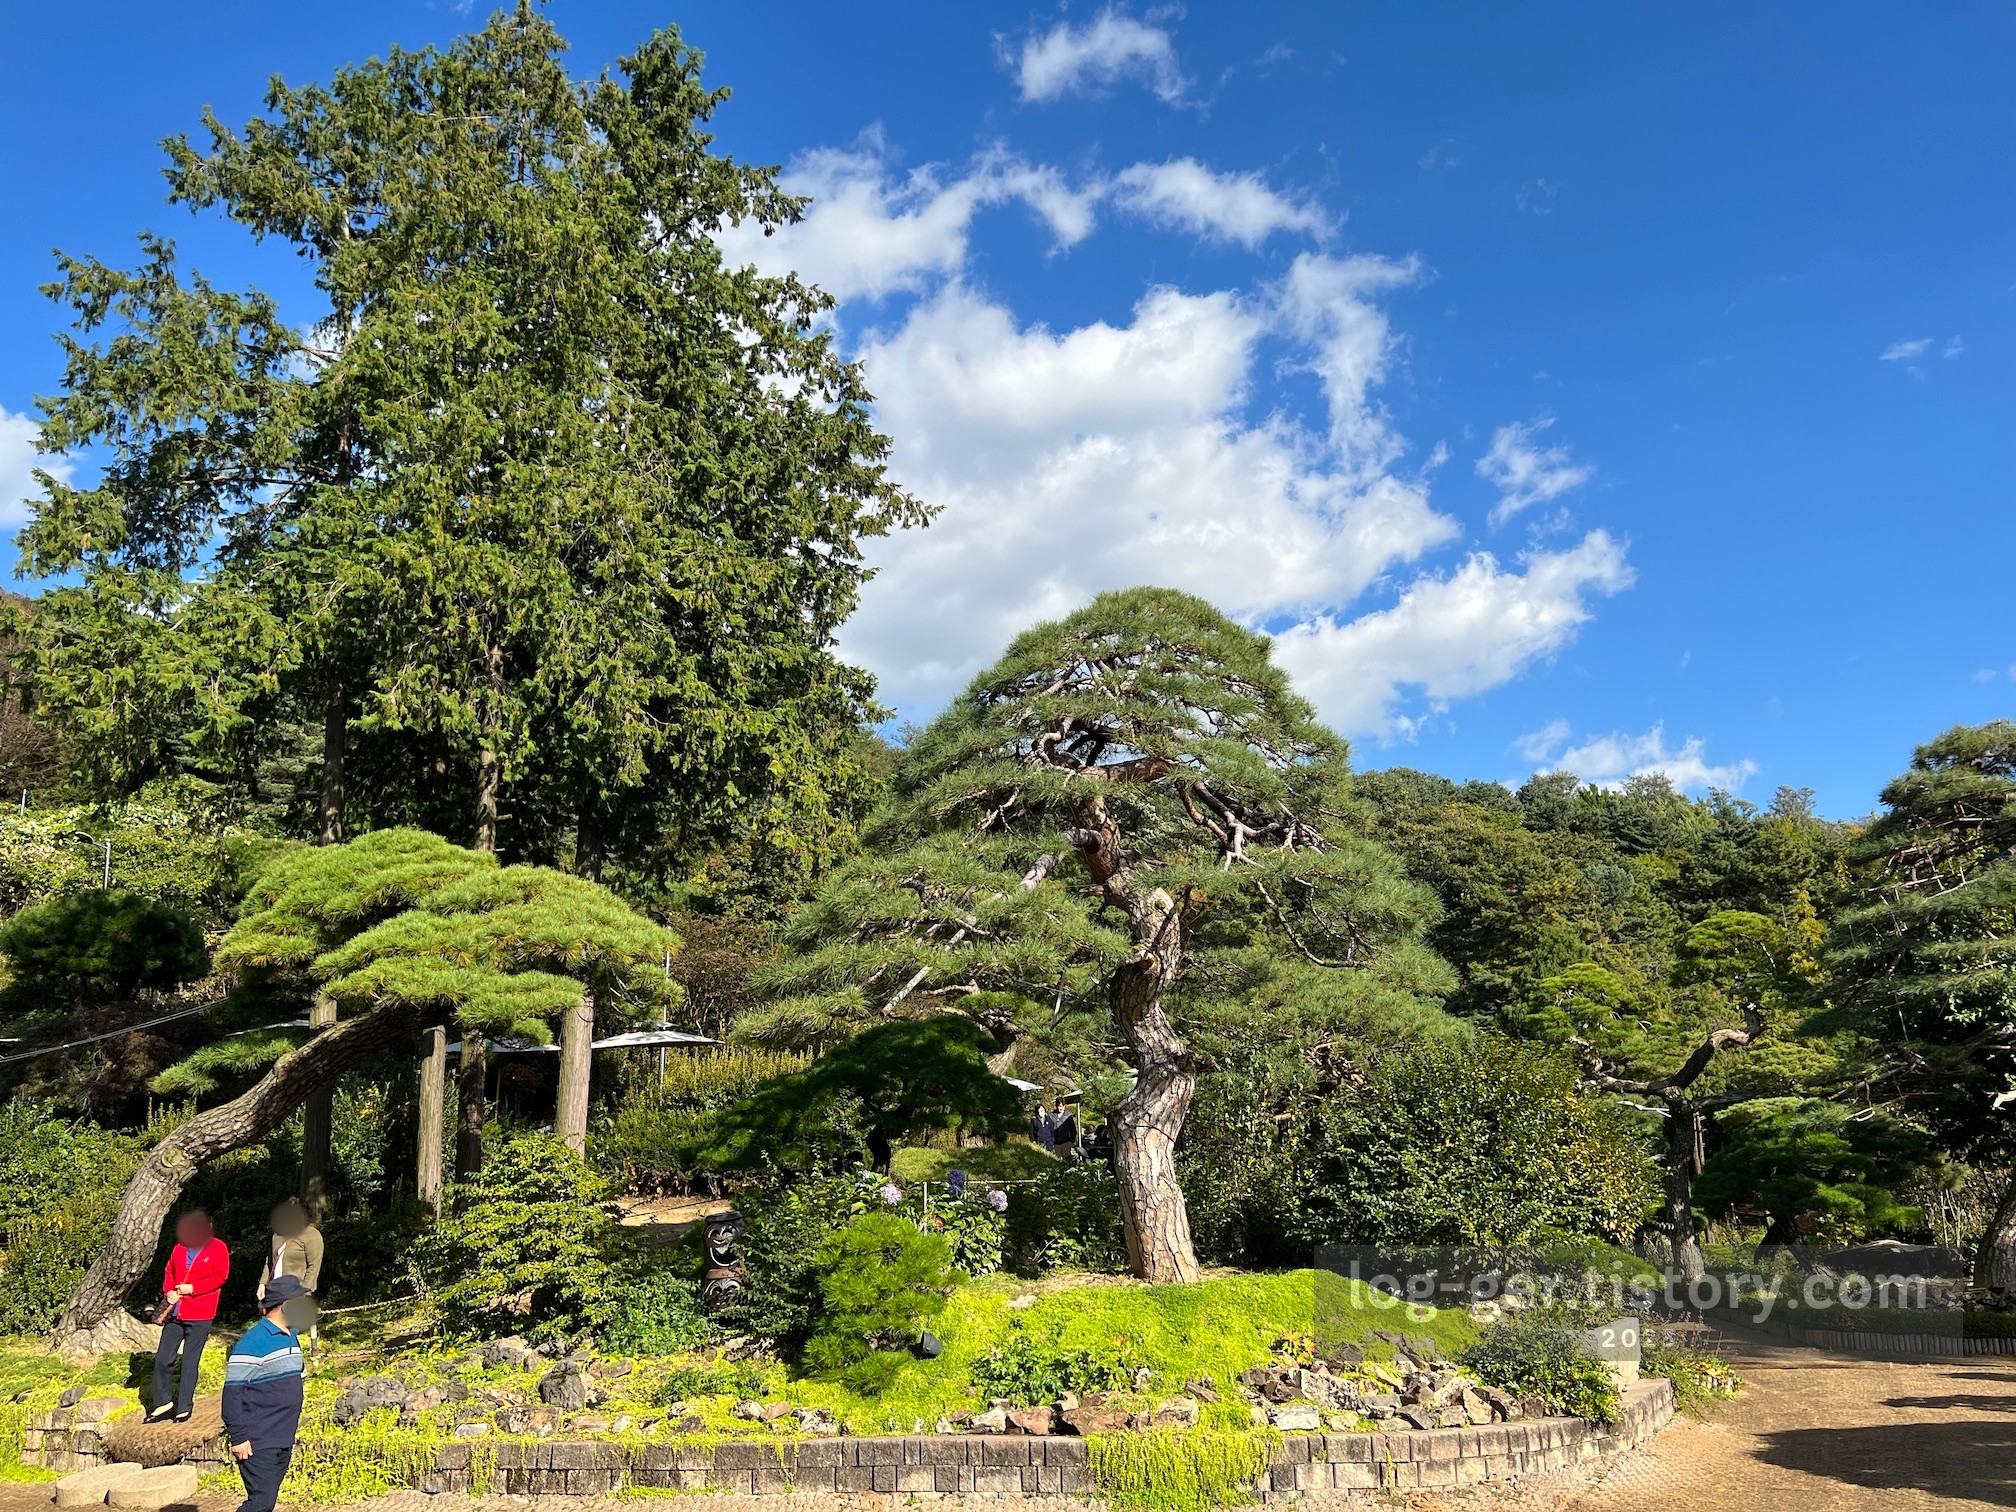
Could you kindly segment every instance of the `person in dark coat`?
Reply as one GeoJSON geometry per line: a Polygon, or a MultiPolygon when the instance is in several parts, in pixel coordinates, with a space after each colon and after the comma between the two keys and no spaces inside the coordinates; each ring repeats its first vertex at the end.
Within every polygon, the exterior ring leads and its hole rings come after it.
{"type": "Polygon", "coordinates": [[[247,1494],[237,1512],[272,1512],[292,1458],[303,1404],[305,1364],[297,1336],[285,1321],[287,1304],[308,1294],[296,1277],[284,1274],[266,1281],[263,1294],[264,1316],[241,1336],[229,1354],[222,1406],[227,1440],[247,1494]]]}
{"type": "Polygon", "coordinates": [[[1039,1103],[1031,1121],[1031,1138],[1037,1145],[1045,1150],[1054,1152],[1055,1144],[1055,1135],[1048,1111],[1039,1103]]]}

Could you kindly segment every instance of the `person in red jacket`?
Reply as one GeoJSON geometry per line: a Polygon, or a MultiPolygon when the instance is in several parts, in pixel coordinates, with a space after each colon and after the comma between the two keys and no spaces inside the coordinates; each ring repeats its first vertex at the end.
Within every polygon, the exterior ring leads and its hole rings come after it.
{"type": "Polygon", "coordinates": [[[165,1268],[163,1281],[162,1332],[154,1360],[152,1406],[147,1420],[158,1421],[172,1414],[178,1423],[192,1418],[202,1351],[217,1314],[220,1292],[229,1274],[229,1250],[216,1236],[208,1214],[192,1209],[177,1220],[175,1242],[165,1268]],[[174,1396],[170,1397],[170,1379],[180,1355],[180,1368],[174,1396]]]}

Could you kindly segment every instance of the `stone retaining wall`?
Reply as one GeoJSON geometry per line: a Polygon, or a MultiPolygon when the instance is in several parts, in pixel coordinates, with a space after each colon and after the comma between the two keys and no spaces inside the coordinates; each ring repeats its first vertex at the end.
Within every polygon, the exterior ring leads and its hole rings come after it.
{"type": "MultiPolygon", "coordinates": [[[[495,1491],[520,1496],[596,1496],[630,1486],[683,1491],[717,1490],[761,1495],[805,1491],[832,1493],[1094,1495],[1086,1440],[1067,1436],[962,1435],[721,1441],[708,1444],[628,1444],[592,1441],[499,1441],[480,1450],[496,1457],[495,1491]]],[[[1271,1501],[1310,1493],[1446,1490],[1520,1477],[1554,1474],[1643,1444],[1670,1420],[1675,1406],[1670,1382],[1648,1379],[1626,1389],[1620,1420],[1606,1427],[1571,1418],[1526,1419],[1485,1427],[1399,1432],[1286,1435],[1259,1492],[1271,1501]]],[[[33,1419],[24,1438],[24,1459],[55,1469],[85,1469],[103,1460],[98,1428],[77,1423],[72,1408],[33,1419]]],[[[429,1493],[472,1491],[477,1445],[460,1442],[442,1445],[416,1488],[429,1493]]],[[[191,1462],[221,1462],[221,1446],[206,1445],[191,1462]]]]}

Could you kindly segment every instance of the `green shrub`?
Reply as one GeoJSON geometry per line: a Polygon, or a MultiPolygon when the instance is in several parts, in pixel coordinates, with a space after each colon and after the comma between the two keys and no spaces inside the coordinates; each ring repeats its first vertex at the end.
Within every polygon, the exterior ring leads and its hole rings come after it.
{"type": "Polygon", "coordinates": [[[596,1169],[623,1192],[685,1191],[704,1169],[695,1152],[716,1139],[719,1114],[773,1080],[804,1070],[810,1057],[766,1050],[736,1048],[713,1053],[667,1055],[663,1083],[653,1082],[630,1093],[615,1111],[598,1121],[590,1145],[590,1158],[596,1169]]]}
{"type": "Polygon", "coordinates": [[[612,1261],[622,1258],[626,1238],[600,1205],[606,1194],[604,1185],[577,1153],[550,1135],[520,1135],[487,1153],[484,1167],[472,1181],[453,1187],[447,1213],[422,1246],[421,1262],[443,1321],[452,1332],[477,1336],[519,1333],[534,1341],[597,1333],[614,1321],[618,1271],[612,1261]]]}
{"type": "Polygon", "coordinates": [[[1057,1164],[1053,1170],[1037,1180],[1010,1188],[1004,1235],[1010,1260],[1017,1272],[1030,1276],[1063,1269],[1118,1273],[1127,1269],[1124,1230],[1117,1185],[1110,1169],[1101,1162],[1083,1161],[1057,1164]]]}
{"type": "Polygon", "coordinates": [[[101,1000],[129,999],[144,990],[165,990],[202,977],[210,962],[198,923],[186,913],[133,893],[100,891],[58,897],[17,913],[0,926],[0,952],[6,955],[11,973],[0,1004],[13,1013],[45,1011],[59,1004],[77,1007],[101,1000]]]}
{"type": "Polygon", "coordinates": [[[1055,1401],[1061,1394],[1130,1389],[1135,1372],[1145,1362],[1118,1343],[1070,1346],[1055,1338],[1031,1332],[1016,1318],[1006,1338],[973,1363],[972,1382],[983,1400],[1005,1399],[1024,1406],[1055,1401]]]}
{"type": "Polygon", "coordinates": [[[1539,1397],[1554,1412],[1606,1423],[1616,1420],[1620,1398],[1611,1368],[1594,1354],[1573,1321],[1536,1308],[1484,1325],[1476,1342],[1460,1353],[1459,1361],[1485,1384],[1517,1395],[1539,1397]]]}
{"type": "Polygon", "coordinates": [[[760,1362],[753,1360],[734,1361],[715,1359],[705,1363],[677,1367],[664,1378],[655,1395],[659,1405],[668,1406],[707,1396],[730,1396],[744,1400],[764,1395],[767,1389],[766,1371],[760,1362]]]}
{"type": "Polygon", "coordinates": [[[1666,1379],[1673,1383],[1677,1409],[1694,1417],[1704,1416],[1717,1402],[1734,1398],[1743,1388],[1744,1380],[1726,1360],[1693,1346],[1672,1333],[1648,1333],[1641,1349],[1640,1374],[1646,1377],[1666,1379]]]}
{"type": "Polygon", "coordinates": [[[123,1191],[141,1156],[138,1141],[88,1124],[52,1118],[46,1108],[17,1102],[0,1109],[0,1334],[37,1334],[48,1328],[104,1244],[123,1191]]]}
{"type": "Polygon", "coordinates": [[[619,1280],[618,1292],[611,1305],[611,1318],[601,1335],[604,1348],[612,1353],[643,1356],[672,1354],[699,1343],[710,1329],[700,1307],[697,1284],[664,1263],[619,1280]]]}
{"type": "Polygon", "coordinates": [[[927,1194],[923,1184],[901,1187],[902,1198],[894,1210],[924,1231],[943,1235],[951,1249],[952,1263],[967,1275],[976,1277],[994,1273],[1002,1268],[1006,1227],[1005,1208],[999,1210],[989,1198],[992,1190],[976,1182],[968,1184],[962,1196],[954,1196],[950,1187],[941,1185],[927,1194]]]}
{"type": "Polygon", "coordinates": [[[788,1184],[740,1200],[739,1207],[749,1225],[742,1249],[749,1281],[737,1303],[723,1315],[723,1321],[769,1339],[788,1352],[800,1348],[813,1332],[822,1308],[816,1257],[833,1235],[866,1208],[861,1186],[851,1178],[835,1176],[788,1184]]]}
{"type": "Polygon", "coordinates": [[[817,1256],[824,1310],[805,1351],[806,1365],[815,1373],[838,1377],[855,1390],[873,1396],[885,1388],[927,1322],[943,1310],[949,1293],[966,1279],[952,1266],[950,1244],[940,1235],[923,1233],[909,1219],[893,1213],[867,1213],[855,1219],[826,1242],[817,1256]]]}

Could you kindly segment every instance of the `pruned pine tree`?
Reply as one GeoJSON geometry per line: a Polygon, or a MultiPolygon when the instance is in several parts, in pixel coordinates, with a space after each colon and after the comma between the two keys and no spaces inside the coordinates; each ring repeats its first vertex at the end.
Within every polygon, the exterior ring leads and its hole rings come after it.
{"type": "Polygon", "coordinates": [[[744,1033],[781,1042],[830,1043],[868,1024],[912,1014],[961,1013],[993,1031],[1006,1059],[1025,1038],[1080,1028],[1084,1070],[1120,1061],[1136,1078],[1111,1122],[1132,1270],[1154,1281],[1191,1281],[1198,1269],[1173,1156],[1195,1086],[1196,1064],[1178,1026],[1186,1004],[1224,1009],[1225,988],[1262,953],[1309,971],[1368,978],[1397,995],[1438,993],[1449,986],[1448,970],[1419,942],[1436,906],[1385,851],[1355,829],[1343,741],[1320,725],[1270,658],[1270,642],[1186,593],[1144,587],[1106,594],[1068,618],[1028,630],[911,745],[890,806],[868,834],[869,857],[842,873],[791,926],[795,953],[766,979],[778,1000],[745,1020],[744,1033]]]}
{"type": "Polygon", "coordinates": [[[1797,1031],[1816,967],[1803,926],[1789,928],[1760,914],[1725,909],[1706,917],[1683,937],[1674,979],[1681,990],[1655,1004],[1636,992],[1631,981],[1593,962],[1578,962],[1540,981],[1515,1019],[1527,1034],[1569,1046],[1581,1063],[1585,1085],[1658,1110],[1662,1118],[1663,1200],[1659,1226],[1665,1232],[1674,1272],[1690,1282],[1706,1272],[1697,1229],[1694,1183],[1706,1163],[1710,1133],[1717,1117],[1731,1107],[1826,1081],[1838,1067],[1832,1048],[1799,1038],[1797,1031]],[[1760,1044],[1768,1028],[1774,1040],[1760,1044]]]}
{"type": "MultiPolygon", "coordinates": [[[[1849,853],[1859,888],[1849,907],[1837,914],[1829,964],[1850,986],[1849,999],[1888,1050],[1883,1087],[1944,1128],[1977,1158],[2006,1164],[2013,1146],[2008,1111],[2016,1096],[2016,869],[2016,723],[2000,721],[1952,729],[1917,750],[1909,769],[1883,788],[1883,810],[1849,853]]],[[[2016,1180],[2012,1180],[1982,1237],[1975,1275],[1982,1284],[2016,1288],[2016,1180]]]]}
{"type": "Polygon", "coordinates": [[[262,875],[217,953],[216,965],[265,1002],[326,1000],[336,1006],[337,1022],[286,1048],[251,1089],[180,1124],[149,1153],[126,1190],[105,1248],[70,1298],[51,1342],[67,1352],[117,1344],[129,1320],[119,1307],[154,1253],[163,1221],[186,1182],[206,1163],[263,1136],[345,1071],[400,1041],[438,1025],[453,1026],[469,1037],[498,1036],[549,1043],[552,1020],[577,1006],[585,992],[655,1014],[667,989],[658,966],[678,940],[591,882],[546,868],[498,866],[494,858],[417,831],[387,830],[342,845],[300,850],[275,862],[262,875]]]}

